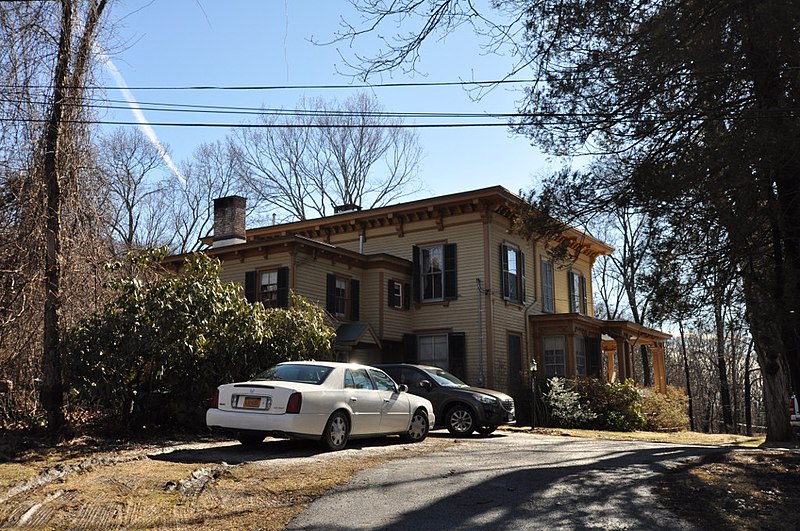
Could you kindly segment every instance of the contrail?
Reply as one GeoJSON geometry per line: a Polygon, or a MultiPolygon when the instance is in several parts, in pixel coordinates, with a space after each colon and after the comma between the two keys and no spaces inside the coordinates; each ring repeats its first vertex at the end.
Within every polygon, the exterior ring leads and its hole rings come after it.
{"type": "Polygon", "coordinates": [[[152,144],[157,150],[164,161],[170,169],[185,187],[187,182],[158,138],[155,132],[147,120],[138,103],[129,89],[126,82],[121,73],[108,56],[101,50],[97,49],[98,54],[115,81],[124,98],[127,102],[136,120],[140,125],[144,133],[152,144]]]}

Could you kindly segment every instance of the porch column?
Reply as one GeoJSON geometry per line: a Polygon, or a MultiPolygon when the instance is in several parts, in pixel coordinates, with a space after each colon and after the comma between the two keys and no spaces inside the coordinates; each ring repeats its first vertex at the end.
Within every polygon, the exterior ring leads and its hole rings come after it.
{"type": "Polygon", "coordinates": [[[617,349],[617,365],[619,373],[618,381],[623,382],[628,378],[627,370],[628,371],[626,340],[622,338],[616,339],[617,349]]]}
{"type": "Polygon", "coordinates": [[[656,377],[656,384],[659,390],[662,394],[666,394],[665,356],[665,349],[663,345],[660,344],[652,347],[654,368],[659,369],[656,377]]]}
{"type": "Polygon", "coordinates": [[[606,356],[607,360],[607,365],[608,369],[607,380],[610,383],[615,381],[616,373],[615,369],[614,356],[615,352],[612,351],[603,352],[606,356]]]}

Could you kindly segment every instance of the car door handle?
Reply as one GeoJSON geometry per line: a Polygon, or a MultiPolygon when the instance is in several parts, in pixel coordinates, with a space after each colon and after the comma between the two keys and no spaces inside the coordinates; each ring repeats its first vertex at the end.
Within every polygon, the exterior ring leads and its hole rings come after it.
{"type": "Polygon", "coordinates": [[[354,396],[351,396],[349,400],[352,402],[357,402],[358,400],[358,398],[354,396]]]}
{"type": "Polygon", "coordinates": [[[385,403],[388,403],[392,400],[388,399],[383,399],[384,404],[385,403]]]}

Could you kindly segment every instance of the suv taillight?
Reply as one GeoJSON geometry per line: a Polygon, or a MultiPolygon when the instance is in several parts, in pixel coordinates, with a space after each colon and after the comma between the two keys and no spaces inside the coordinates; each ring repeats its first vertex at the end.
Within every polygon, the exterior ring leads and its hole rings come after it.
{"type": "Polygon", "coordinates": [[[293,392],[290,396],[287,403],[286,409],[286,413],[290,413],[295,414],[299,413],[302,405],[302,396],[300,392],[293,392]]]}
{"type": "Polygon", "coordinates": [[[212,395],[212,397],[210,403],[210,408],[218,408],[219,398],[219,390],[215,389],[212,395]]]}

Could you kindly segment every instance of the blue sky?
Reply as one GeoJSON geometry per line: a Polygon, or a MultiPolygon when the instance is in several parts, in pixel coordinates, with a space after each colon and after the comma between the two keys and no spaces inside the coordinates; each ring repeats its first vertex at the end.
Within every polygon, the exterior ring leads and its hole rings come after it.
{"type": "MultiPolygon", "coordinates": [[[[152,102],[233,106],[294,108],[301,97],[320,96],[342,100],[358,90],[182,91],[140,90],[136,87],[211,85],[215,86],[336,85],[362,84],[336,71],[346,68],[341,57],[352,58],[353,51],[346,42],[323,47],[309,41],[329,41],[339,27],[340,17],[358,20],[349,3],[342,0],[123,0],[114,6],[111,16],[113,40],[106,50],[138,102],[152,102]]],[[[535,178],[554,166],[526,139],[512,134],[504,127],[426,129],[418,130],[425,154],[420,174],[428,190],[420,196],[456,192],[499,184],[514,192],[532,187],[535,178]]],[[[426,43],[418,69],[425,75],[408,76],[400,72],[371,81],[396,83],[500,79],[510,68],[511,58],[483,54],[479,40],[465,27],[460,33],[426,43]]],[[[446,87],[376,88],[371,91],[388,112],[513,113],[520,93],[500,86],[477,102],[461,87],[446,87]]],[[[153,126],[158,139],[169,146],[176,162],[189,157],[197,145],[224,137],[228,129],[153,126]]],[[[144,110],[145,117],[152,122],[241,122],[242,116],[199,116],[144,110]]],[[[124,110],[102,117],[107,120],[134,121],[132,113],[124,110]]],[[[356,43],[360,52],[368,51],[375,42],[370,37],[356,43]]],[[[108,90],[108,98],[124,99],[118,90],[108,90]]],[[[113,87],[116,81],[109,75],[104,82],[113,87]]]]}

